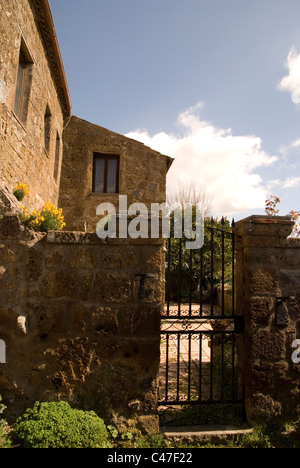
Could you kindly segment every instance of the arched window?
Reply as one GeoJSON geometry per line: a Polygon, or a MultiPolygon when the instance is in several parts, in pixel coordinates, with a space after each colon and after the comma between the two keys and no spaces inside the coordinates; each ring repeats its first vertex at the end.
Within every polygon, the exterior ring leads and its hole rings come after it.
{"type": "Polygon", "coordinates": [[[19,56],[19,60],[16,84],[15,98],[14,105],[14,113],[21,122],[25,124],[27,119],[28,109],[30,94],[32,79],[32,74],[33,62],[23,39],[22,38],[19,56]]]}
{"type": "Polygon", "coordinates": [[[51,113],[48,105],[47,105],[44,117],[44,147],[47,153],[49,153],[50,147],[51,127],[51,113]]]}

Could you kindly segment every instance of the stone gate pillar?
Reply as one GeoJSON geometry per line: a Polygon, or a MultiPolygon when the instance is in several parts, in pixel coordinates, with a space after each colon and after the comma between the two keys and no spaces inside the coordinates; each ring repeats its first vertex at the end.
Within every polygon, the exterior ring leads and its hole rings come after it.
{"type": "Polygon", "coordinates": [[[271,422],[275,420],[286,421],[297,420],[299,416],[300,404],[300,365],[292,361],[293,347],[300,336],[300,239],[287,238],[292,233],[293,224],[289,217],[252,216],[236,223],[237,245],[237,310],[244,314],[245,328],[243,342],[243,352],[245,407],[248,420],[250,424],[271,422]]]}

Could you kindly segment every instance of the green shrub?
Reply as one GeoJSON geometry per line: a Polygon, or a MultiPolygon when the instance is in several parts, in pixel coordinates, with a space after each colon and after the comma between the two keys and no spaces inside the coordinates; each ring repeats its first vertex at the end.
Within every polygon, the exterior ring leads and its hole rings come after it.
{"type": "Polygon", "coordinates": [[[5,448],[11,448],[11,441],[9,437],[9,432],[10,430],[5,421],[1,421],[0,419],[0,449],[5,448]]]}
{"type": "Polygon", "coordinates": [[[67,402],[62,402],[39,403],[35,403],[34,407],[26,411],[22,417],[17,420],[15,427],[15,435],[18,443],[22,444],[23,448],[104,448],[109,446],[107,429],[102,419],[97,414],[92,411],[84,411],[71,408],[67,402]]]}
{"type": "Polygon", "coordinates": [[[20,205],[19,217],[22,223],[26,225],[31,229],[41,232],[47,232],[51,230],[58,231],[63,229],[66,225],[62,213],[62,209],[59,209],[50,202],[46,202],[40,210],[36,210],[29,214],[28,209],[20,205]]]}
{"type": "Polygon", "coordinates": [[[11,447],[11,442],[8,436],[9,429],[7,424],[5,420],[2,418],[2,414],[3,414],[6,408],[6,407],[2,402],[2,398],[0,394],[0,449],[3,448],[7,448],[11,447]]]}
{"type": "Polygon", "coordinates": [[[0,421],[1,421],[2,415],[6,408],[6,407],[5,405],[1,403],[2,402],[2,398],[0,394],[0,421]]]}
{"type": "Polygon", "coordinates": [[[256,426],[251,434],[244,435],[241,440],[241,443],[244,448],[272,448],[270,438],[268,434],[267,433],[267,429],[261,426],[256,426]]]}

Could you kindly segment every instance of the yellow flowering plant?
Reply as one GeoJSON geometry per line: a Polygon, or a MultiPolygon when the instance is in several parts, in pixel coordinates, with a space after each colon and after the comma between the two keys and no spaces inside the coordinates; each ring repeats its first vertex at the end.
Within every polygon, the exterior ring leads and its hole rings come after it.
{"type": "Polygon", "coordinates": [[[20,207],[21,210],[19,214],[22,221],[32,229],[37,231],[46,232],[51,230],[58,231],[63,229],[66,225],[62,213],[62,209],[59,209],[50,202],[46,202],[40,210],[36,210],[29,214],[27,209],[23,207],[20,207]]]}
{"type": "Polygon", "coordinates": [[[19,183],[15,185],[13,192],[14,195],[17,199],[19,201],[23,200],[25,197],[26,195],[27,197],[30,193],[28,186],[26,184],[19,182],[19,183]]]}

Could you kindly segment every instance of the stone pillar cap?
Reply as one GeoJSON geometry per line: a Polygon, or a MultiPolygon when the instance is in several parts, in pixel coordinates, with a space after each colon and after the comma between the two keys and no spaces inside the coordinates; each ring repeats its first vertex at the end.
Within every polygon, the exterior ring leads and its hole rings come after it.
{"type": "Polygon", "coordinates": [[[252,215],[244,219],[237,222],[235,226],[235,231],[238,235],[243,236],[252,236],[275,237],[288,237],[292,232],[294,224],[292,220],[290,215],[282,216],[253,215],[252,215]]]}

